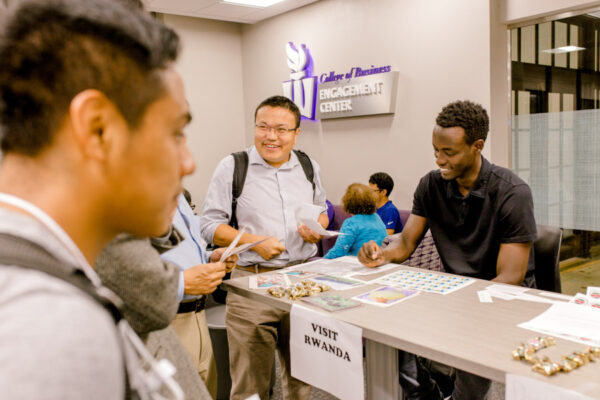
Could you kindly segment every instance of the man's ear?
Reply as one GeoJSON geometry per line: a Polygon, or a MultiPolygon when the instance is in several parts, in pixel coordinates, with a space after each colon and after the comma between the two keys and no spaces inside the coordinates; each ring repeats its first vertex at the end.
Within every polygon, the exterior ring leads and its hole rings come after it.
{"type": "Polygon", "coordinates": [[[101,160],[106,157],[107,145],[105,137],[107,126],[114,113],[114,107],[111,101],[100,91],[93,89],[88,89],[79,93],[72,99],[69,109],[69,115],[72,128],[72,133],[77,145],[86,156],[94,159],[101,160]]]}
{"type": "Polygon", "coordinates": [[[381,189],[381,192],[382,196],[386,197],[388,196],[387,189],[381,189]]]}
{"type": "Polygon", "coordinates": [[[480,152],[483,150],[484,146],[485,143],[483,139],[477,139],[473,144],[473,145],[478,152],[480,152]]]}

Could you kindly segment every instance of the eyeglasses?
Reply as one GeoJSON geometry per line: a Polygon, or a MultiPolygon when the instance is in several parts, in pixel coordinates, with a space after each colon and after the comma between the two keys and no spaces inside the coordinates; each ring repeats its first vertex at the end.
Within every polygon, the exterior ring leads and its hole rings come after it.
{"type": "Polygon", "coordinates": [[[282,136],[290,132],[293,132],[297,130],[297,128],[287,129],[289,128],[281,127],[274,127],[264,124],[255,124],[255,128],[259,130],[261,133],[266,134],[272,131],[278,136],[282,136]]]}

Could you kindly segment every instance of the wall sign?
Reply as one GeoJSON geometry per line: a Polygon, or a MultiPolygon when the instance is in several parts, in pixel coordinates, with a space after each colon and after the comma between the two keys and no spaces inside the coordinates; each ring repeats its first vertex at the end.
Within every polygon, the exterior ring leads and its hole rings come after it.
{"type": "Polygon", "coordinates": [[[398,78],[398,72],[392,71],[390,65],[376,67],[372,64],[369,68],[353,67],[347,72],[337,73],[333,71],[321,74],[318,78],[313,75],[313,60],[307,47],[304,43],[298,48],[290,41],[286,45],[287,63],[291,71],[289,81],[283,82],[283,94],[294,102],[300,110],[303,117],[311,119],[328,119],[380,114],[394,113],[398,78]]]}
{"type": "Polygon", "coordinates": [[[398,77],[398,72],[386,72],[379,74],[322,83],[318,85],[317,119],[326,119],[392,113],[394,112],[398,77]]]}

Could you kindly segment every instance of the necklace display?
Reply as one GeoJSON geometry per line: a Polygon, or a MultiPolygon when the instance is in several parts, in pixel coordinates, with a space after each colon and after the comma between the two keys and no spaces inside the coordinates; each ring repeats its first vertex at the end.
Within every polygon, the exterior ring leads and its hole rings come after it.
{"type": "Polygon", "coordinates": [[[559,372],[563,372],[567,373],[597,359],[600,359],[600,347],[587,347],[585,351],[581,352],[576,351],[566,356],[562,356],[562,360],[557,363],[550,360],[548,356],[541,356],[535,355],[537,351],[554,345],[556,340],[552,337],[546,336],[540,336],[527,340],[527,344],[522,344],[512,351],[512,357],[517,360],[523,360],[533,365],[531,370],[549,376],[559,372]]]}

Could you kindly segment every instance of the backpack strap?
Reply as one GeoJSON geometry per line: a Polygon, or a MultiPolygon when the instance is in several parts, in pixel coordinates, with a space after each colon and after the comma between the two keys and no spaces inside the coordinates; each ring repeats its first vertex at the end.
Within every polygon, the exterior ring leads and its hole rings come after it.
{"type": "Polygon", "coordinates": [[[304,152],[300,150],[295,149],[294,152],[297,156],[307,179],[312,184],[313,192],[315,191],[314,172],[313,166],[309,156],[304,152]]]}
{"type": "Polygon", "coordinates": [[[122,314],[120,310],[122,306],[122,301],[111,291],[107,288],[94,286],[81,270],[73,266],[60,261],[40,245],[26,239],[6,233],[0,233],[0,264],[10,266],[14,265],[23,268],[37,270],[57,278],[63,280],[76,287],[100,304],[110,313],[116,323],[122,319],[122,314]]]}
{"type": "Polygon", "coordinates": [[[229,225],[238,230],[238,225],[236,213],[237,207],[237,201],[241,194],[242,193],[247,173],[249,161],[248,154],[246,151],[231,153],[235,161],[232,184],[232,200],[231,215],[229,225]]]}
{"type": "MultiPolygon", "coordinates": [[[[235,160],[232,184],[232,200],[231,215],[229,225],[238,230],[238,225],[236,213],[237,205],[237,201],[243,190],[247,173],[249,161],[248,154],[246,151],[239,151],[231,154],[235,160]]],[[[309,156],[304,152],[300,150],[293,150],[298,158],[307,179],[312,185],[313,191],[314,192],[316,186],[314,180],[314,171],[312,163],[309,156]]]]}

